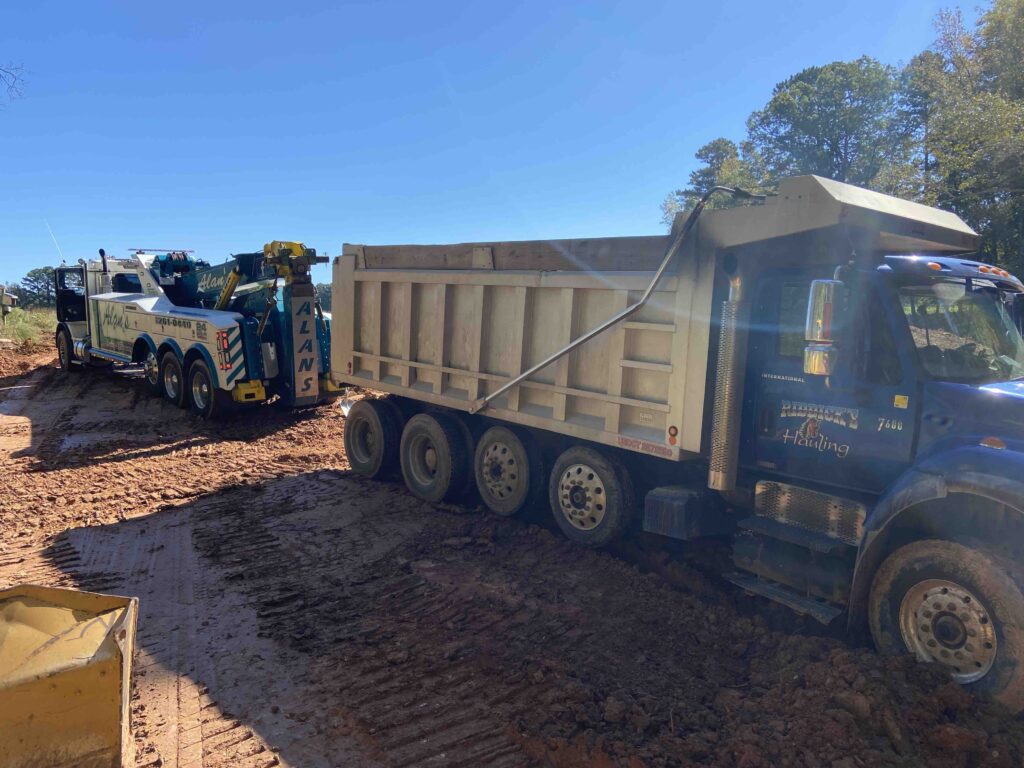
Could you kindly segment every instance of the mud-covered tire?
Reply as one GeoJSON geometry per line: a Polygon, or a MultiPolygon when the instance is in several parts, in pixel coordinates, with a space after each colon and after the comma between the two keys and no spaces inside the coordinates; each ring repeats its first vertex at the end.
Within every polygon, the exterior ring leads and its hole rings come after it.
{"type": "Polygon", "coordinates": [[[546,487],[546,479],[542,457],[528,434],[522,430],[501,426],[492,426],[478,440],[474,456],[474,475],[477,489],[484,504],[493,512],[502,516],[512,516],[543,498],[546,487]]]}
{"type": "Polygon", "coordinates": [[[61,370],[65,372],[80,372],[83,368],[75,363],[73,343],[69,332],[65,328],[61,328],[56,332],[55,341],[58,357],[58,363],[61,370]]]}
{"type": "Polygon", "coordinates": [[[193,361],[188,370],[187,377],[187,397],[191,410],[197,415],[206,420],[219,420],[225,417],[231,409],[233,401],[229,393],[221,389],[217,388],[211,371],[205,361],[198,359],[193,361]]]}
{"type": "Polygon", "coordinates": [[[147,350],[146,357],[142,360],[143,368],[143,378],[147,390],[152,394],[158,396],[163,396],[163,384],[160,372],[160,362],[154,350],[147,350]]]}
{"type": "Polygon", "coordinates": [[[400,463],[402,475],[406,485],[413,494],[427,502],[456,501],[465,490],[470,470],[470,462],[465,437],[460,426],[453,416],[445,414],[417,414],[408,421],[402,433],[400,448],[400,463]]]}
{"type": "Polygon", "coordinates": [[[973,548],[943,540],[921,540],[902,547],[888,556],[873,578],[869,601],[869,620],[872,636],[879,652],[889,655],[911,654],[924,661],[932,661],[948,668],[953,677],[977,694],[998,700],[1016,713],[1024,709],[1024,594],[1019,568],[1009,560],[982,547],[973,548]]]}
{"type": "Polygon", "coordinates": [[[575,542],[591,548],[601,547],[621,537],[628,529],[635,515],[636,501],[631,479],[626,468],[593,448],[577,446],[564,451],[556,460],[549,479],[549,500],[555,521],[566,537],[575,542]]]}
{"type": "Polygon", "coordinates": [[[343,439],[347,458],[353,471],[362,476],[375,479],[385,476],[394,470],[398,464],[401,431],[393,408],[383,400],[364,399],[354,403],[345,421],[343,439]]]}
{"type": "Polygon", "coordinates": [[[160,365],[160,372],[162,387],[162,394],[167,401],[179,407],[184,408],[188,406],[187,388],[181,364],[174,352],[168,351],[163,355],[160,365]]]}

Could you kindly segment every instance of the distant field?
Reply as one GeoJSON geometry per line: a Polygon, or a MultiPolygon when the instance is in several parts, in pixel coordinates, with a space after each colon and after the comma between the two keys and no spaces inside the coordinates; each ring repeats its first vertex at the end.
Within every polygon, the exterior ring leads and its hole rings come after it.
{"type": "Polygon", "coordinates": [[[53,309],[30,309],[14,308],[11,313],[7,316],[5,324],[0,325],[0,338],[8,338],[18,342],[29,342],[47,344],[51,342],[56,325],[56,316],[53,309]]]}

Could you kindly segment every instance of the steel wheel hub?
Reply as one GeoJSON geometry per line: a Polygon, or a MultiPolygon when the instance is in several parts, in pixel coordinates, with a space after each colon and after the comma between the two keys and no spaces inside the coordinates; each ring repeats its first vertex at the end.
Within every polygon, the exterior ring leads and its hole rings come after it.
{"type": "Polygon", "coordinates": [[[563,472],[559,481],[559,498],[560,508],[564,516],[573,526],[582,530],[593,530],[603,521],[605,515],[606,493],[601,479],[591,467],[581,464],[575,464],[570,466],[563,472]]]}
{"type": "Polygon", "coordinates": [[[206,381],[197,380],[200,378],[196,376],[196,380],[193,381],[192,390],[193,401],[200,410],[204,409],[208,401],[209,395],[209,386],[206,381]]]}
{"type": "Polygon", "coordinates": [[[931,579],[919,583],[907,591],[901,604],[899,614],[901,632],[905,643],[921,660],[939,663],[947,668],[956,682],[964,684],[981,679],[992,668],[997,652],[997,640],[994,625],[987,609],[969,590],[952,582],[939,579],[931,579]]]}
{"type": "Polygon", "coordinates": [[[519,470],[513,453],[506,444],[495,442],[486,448],[483,456],[484,482],[488,494],[497,499],[504,499],[514,494],[519,484],[519,470]]]}
{"type": "Polygon", "coordinates": [[[159,380],[159,365],[156,356],[151,351],[147,355],[144,366],[145,374],[147,378],[151,383],[156,384],[159,380]]]}
{"type": "Polygon", "coordinates": [[[375,445],[373,430],[368,422],[364,420],[361,420],[352,425],[354,432],[354,438],[352,447],[358,461],[367,462],[371,459],[374,453],[375,445]]]}
{"type": "Polygon", "coordinates": [[[427,436],[421,434],[416,437],[410,448],[410,470],[419,484],[424,486],[432,484],[436,479],[438,467],[438,456],[436,448],[427,436]]]}
{"type": "Polygon", "coordinates": [[[164,386],[166,391],[170,398],[174,399],[177,397],[179,389],[179,381],[177,373],[169,368],[164,374],[164,386]]]}

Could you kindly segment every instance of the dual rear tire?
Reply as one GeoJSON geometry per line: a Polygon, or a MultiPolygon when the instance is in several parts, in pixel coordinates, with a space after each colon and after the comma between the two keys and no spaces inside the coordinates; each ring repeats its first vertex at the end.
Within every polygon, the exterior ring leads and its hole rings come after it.
{"type": "Polygon", "coordinates": [[[148,389],[154,394],[163,396],[165,400],[179,408],[188,408],[205,420],[217,420],[229,410],[232,403],[230,394],[216,387],[214,377],[207,363],[201,359],[193,360],[186,373],[174,352],[167,351],[158,362],[155,353],[149,351],[144,362],[144,378],[148,389]]]}
{"type": "Polygon", "coordinates": [[[556,523],[567,538],[589,547],[603,547],[626,532],[635,514],[636,500],[627,469],[599,450],[577,445],[561,453],[548,476],[542,453],[526,430],[508,426],[491,426],[474,442],[471,432],[457,416],[446,413],[418,413],[405,421],[397,404],[389,399],[364,399],[354,404],[345,423],[344,446],[353,471],[367,478],[382,478],[399,470],[408,489],[417,497],[432,503],[458,501],[474,483],[483,504],[496,514],[509,517],[538,504],[547,495],[556,523]]]}

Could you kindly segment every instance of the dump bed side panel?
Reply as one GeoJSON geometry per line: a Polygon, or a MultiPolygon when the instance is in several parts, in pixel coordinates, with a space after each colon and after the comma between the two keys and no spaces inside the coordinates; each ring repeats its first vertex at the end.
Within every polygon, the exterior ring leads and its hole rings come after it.
{"type": "MultiPolygon", "coordinates": [[[[369,387],[465,411],[477,400],[638,300],[653,277],[653,271],[548,271],[451,268],[420,269],[371,267],[362,246],[349,246],[334,263],[334,319],[337,343],[332,347],[332,374],[337,382],[369,387]]],[[[713,269],[693,258],[682,260],[678,274],[664,277],[647,305],[637,313],[541,371],[496,400],[486,412],[491,417],[673,459],[691,457],[700,451],[713,269]]]]}

